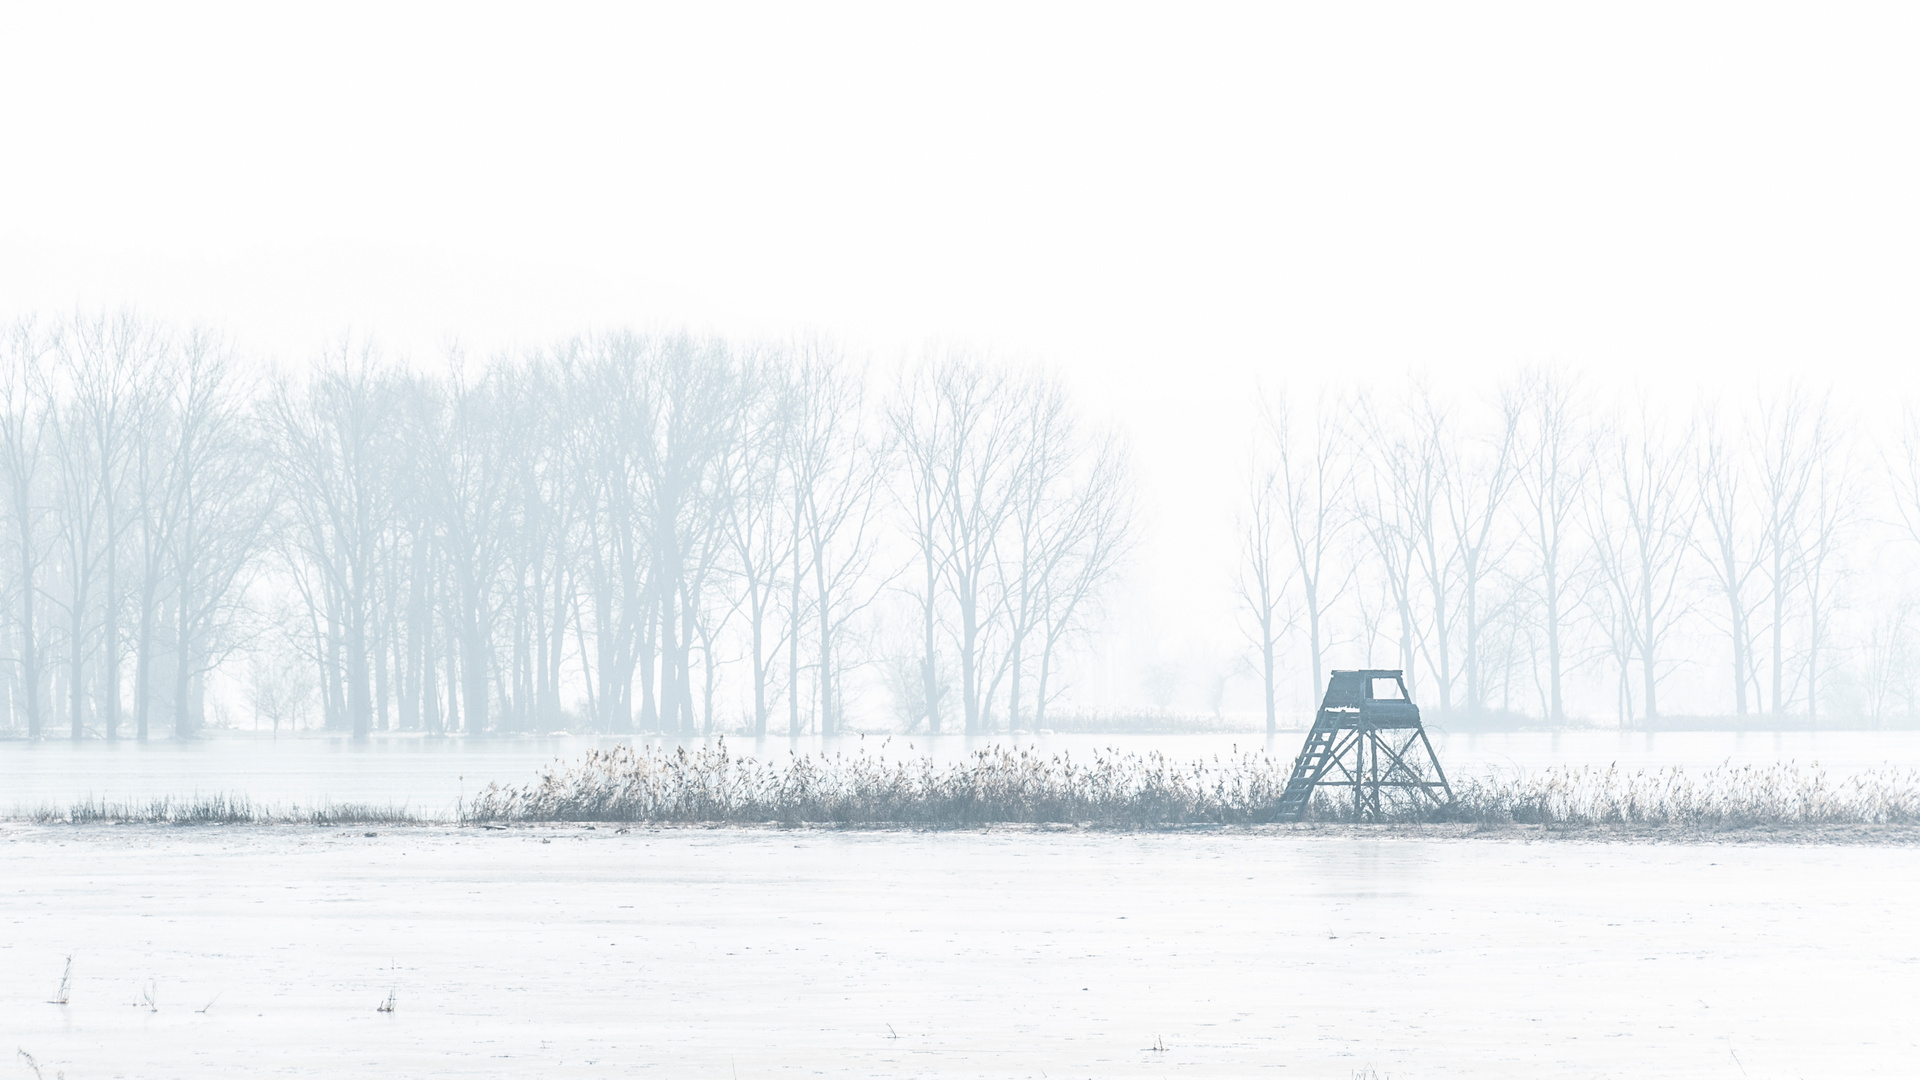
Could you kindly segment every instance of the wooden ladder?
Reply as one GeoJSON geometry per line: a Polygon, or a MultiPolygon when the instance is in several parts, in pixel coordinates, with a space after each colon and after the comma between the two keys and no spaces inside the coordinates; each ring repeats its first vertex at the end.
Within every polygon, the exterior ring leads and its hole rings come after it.
{"type": "Polygon", "coordinates": [[[1270,820],[1274,822],[1297,822],[1304,816],[1316,785],[1332,760],[1333,750],[1340,730],[1323,710],[1316,718],[1316,722],[1295,764],[1288,783],[1270,820]]]}

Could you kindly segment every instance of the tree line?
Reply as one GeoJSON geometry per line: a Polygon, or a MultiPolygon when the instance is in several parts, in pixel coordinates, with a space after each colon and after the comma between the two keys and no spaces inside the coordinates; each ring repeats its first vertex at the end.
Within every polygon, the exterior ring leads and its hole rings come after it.
{"type": "Polygon", "coordinates": [[[1735,715],[1818,716],[1835,708],[1876,720],[1916,708],[1912,602],[1874,561],[1890,542],[1920,542],[1920,427],[1911,417],[1894,436],[1876,441],[1823,394],[1798,385],[1776,393],[1713,396],[1678,409],[1631,399],[1609,410],[1591,388],[1564,372],[1532,369],[1481,398],[1455,403],[1418,380],[1396,393],[1328,393],[1304,403],[1283,393],[1267,396],[1236,526],[1240,554],[1233,587],[1263,687],[1269,730],[1277,722],[1284,643],[1298,642],[1309,687],[1323,687],[1330,656],[1405,669],[1427,707],[1454,716],[1518,713],[1566,723],[1570,680],[1582,675],[1605,696],[1593,699],[1623,727],[1659,718],[1676,678],[1704,688],[1735,715]]]}
{"type": "Polygon", "coordinates": [[[824,341],[747,342],[685,334],[600,333],[476,362],[457,354],[432,373],[382,361],[370,347],[343,340],[298,369],[271,375],[207,330],[177,329],[124,313],[17,322],[7,329],[0,375],[0,470],[6,489],[4,569],[0,569],[0,697],[8,728],[31,737],[192,737],[207,723],[209,677],[222,672],[274,729],[311,709],[336,731],[501,732],[523,731],[833,733],[846,725],[852,673],[877,668],[904,722],[929,731],[1038,727],[1063,690],[1059,658],[1085,632],[1133,537],[1132,485],[1124,441],[1085,422],[1058,382],[1039,370],[986,363],[957,348],[928,353],[877,396],[866,372],[824,341]],[[911,610],[914,648],[884,649],[880,612],[911,610]]]}
{"type": "MultiPolygon", "coordinates": [[[[1131,467],[1122,435],[1089,422],[1046,372],[936,349],[880,380],[820,339],[766,342],[614,331],[420,371],[346,340],[277,372],[211,333],[117,313],[14,321],[0,345],[0,727],[33,738],[195,736],[213,708],[236,708],[275,728],[313,716],[337,732],[837,733],[878,699],[911,731],[1044,729],[1139,531],[1131,467]]],[[[1333,663],[1403,667],[1423,704],[1445,716],[1531,715],[1556,724],[1599,712],[1629,726],[1710,696],[1734,715],[1913,714],[1920,696],[1913,599],[1873,575],[1893,540],[1920,542],[1920,420],[1877,439],[1820,393],[1729,394],[1676,409],[1634,400],[1613,407],[1568,373],[1533,369],[1481,396],[1454,402],[1430,387],[1265,398],[1234,529],[1239,553],[1232,581],[1269,730],[1279,726],[1287,686],[1321,688],[1333,663]]]]}

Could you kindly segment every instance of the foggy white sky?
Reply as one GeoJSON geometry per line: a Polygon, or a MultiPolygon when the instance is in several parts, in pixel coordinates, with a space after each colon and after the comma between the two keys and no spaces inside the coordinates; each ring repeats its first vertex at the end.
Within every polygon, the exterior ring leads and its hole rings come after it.
{"type": "Polygon", "coordinates": [[[1001,6],[530,6],[328,5],[296,13],[277,5],[0,8],[0,313],[128,303],[160,317],[216,322],[265,353],[292,360],[344,328],[375,334],[393,354],[433,355],[454,335],[476,351],[605,324],[680,325],[748,334],[822,328],[883,363],[928,338],[960,338],[1057,365],[1094,409],[1131,429],[1157,523],[1141,556],[1143,588],[1175,632],[1214,634],[1253,380],[1389,377],[1417,365],[1440,381],[1481,380],[1525,362],[1558,361],[1616,381],[1675,377],[1688,389],[1807,371],[1863,393],[1877,374],[1911,390],[1920,276],[1919,10],[1908,6],[1453,5],[1001,6]]]}

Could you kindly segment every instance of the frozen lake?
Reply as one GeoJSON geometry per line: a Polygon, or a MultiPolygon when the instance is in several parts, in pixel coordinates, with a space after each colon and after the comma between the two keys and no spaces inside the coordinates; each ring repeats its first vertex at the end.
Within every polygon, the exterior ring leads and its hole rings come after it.
{"type": "MultiPolygon", "coordinates": [[[[271,804],[342,802],[401,804],[430,815],[450,814],[458,801],[491,783],[524,783],[557,758],[575,759],[591,747],[617,741],[578,737],[440,739],[394,737],[358,744],[343,738],[310,737],[271,739],[231,736],[190,743],[0,742],[0,812],[96,797],[112,800],[233,793],[271,804]]],[[[1835,775],[1885,765],[1920,766],[1920,732],[1660,733],[1583,732],[1452,735],[1437,731],[1433,735],[1444,766],[1454,776],[1577,765],[1705,768],[1721,764],[1819,763],[1835,775]]],[[[1160,736],[1070,735],[988,739],[915,736],[727,740],[734,752],[766,757],[794,751],[925,753],[948,761],[998,741],[1085,754],[1106,746],[1129,751],[1159,751],[1179,760],[1260,748],[1289,761],[1300,748],[1302,733],[1285,733],[1270,741],[1260,734],[1160,736]]]]}
{"type": "Polygon", "coordinates": [[[1643,845],[1220,832],[1164,834],[530,830],[237,828],[0,826],[0,1011],[11,1075],[28,1075],[14,1048],[33,1054],[48,1078],[305,1075],[510,1077],[1087,1076],[1513,1077],[1844,1077],[1909,1074],[1920,1048],[1920,933],[1910,915],[1920,884],[1920,847],[1643,845]],[[70,1005],[50,1005],[67,955],[74,957],[70,1005]],[[392,990],[398,1011],[375,1012],[392,990]]]}

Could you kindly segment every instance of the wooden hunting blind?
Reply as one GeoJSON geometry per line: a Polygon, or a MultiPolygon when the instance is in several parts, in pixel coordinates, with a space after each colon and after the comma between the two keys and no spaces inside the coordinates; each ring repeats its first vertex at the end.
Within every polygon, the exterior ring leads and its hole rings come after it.
{"type": "Polygon", "coordinates": [[[1430,798],[1443,807],[1453,803],[1452,791],[1423,727],[1419,709],[1410,699],[1401,670],[1334,671],[1315,719],[1272,820],[1285,823],[1302,819],[1317,788],[1352,788],[1356,818],[1379,821],[1384,815],[1383,792],[1405,791],[1416,804],[1430,798]]]}

